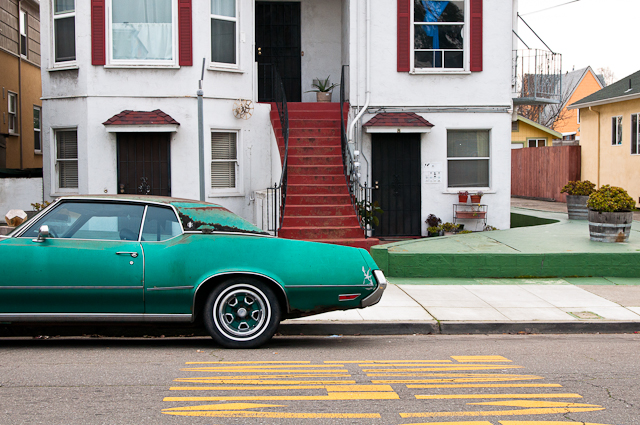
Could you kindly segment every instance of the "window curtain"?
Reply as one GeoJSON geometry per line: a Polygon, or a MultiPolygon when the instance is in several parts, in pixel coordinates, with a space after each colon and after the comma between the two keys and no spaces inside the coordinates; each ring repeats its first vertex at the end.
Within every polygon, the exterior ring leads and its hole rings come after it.
{"type": "MultiPolygon", "coordinates": [[[[444,10],[447,6],[449,2],[447,1],[428,1],[422,0],[421,2],[425,10],[424,22],[438,22],[444,10]]],[[[439,28],[435,25],[423,25],[422,28],[429,37],[432,37],[433,49],[440,49],[439,34],[439,28]]]]}
{"type": "Polygon", "coordinates": [[[113,59],[118,60],[173,60],[173,47],[172,0],[112,0],[112,31],[113,59]]]}

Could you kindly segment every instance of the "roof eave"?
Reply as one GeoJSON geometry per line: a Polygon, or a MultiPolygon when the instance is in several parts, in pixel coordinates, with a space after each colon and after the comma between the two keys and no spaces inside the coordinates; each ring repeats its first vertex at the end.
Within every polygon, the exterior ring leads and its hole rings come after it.
{"type": "Polygon", "coordinates": [[[620,102],[637,99],[640,99],[640,93],[634,93],[634,94],[623,96],[619,96],[590,102],[578,103],[573,103],[566,108],[570,110],[575,109],[585,108],[587,107],[603,105],[611,103],[615,103],[620,102]]]}

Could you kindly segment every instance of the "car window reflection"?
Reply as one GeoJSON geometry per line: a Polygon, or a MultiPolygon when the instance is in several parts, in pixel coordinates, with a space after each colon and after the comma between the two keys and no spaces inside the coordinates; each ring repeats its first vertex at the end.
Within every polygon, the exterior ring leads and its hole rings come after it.
{"type": "Polygon", "coordinates": [[[161,241],[169,239],[182,233],[180,223],[179,223],[175,213],[172,209],[152,206],[148,206],[142,237],[142,241],[161,241]]]}
{"type": "Polygon", "coordinates": [[[56,207],[30,227],[22,236],[32,238],[37,237],[39,229],[42,225],[48,225],[51,238],[94,239],[105,240],[137,240],[145,206],[120,203],[116,204],[100,202],[64,202],[56,207]]]}

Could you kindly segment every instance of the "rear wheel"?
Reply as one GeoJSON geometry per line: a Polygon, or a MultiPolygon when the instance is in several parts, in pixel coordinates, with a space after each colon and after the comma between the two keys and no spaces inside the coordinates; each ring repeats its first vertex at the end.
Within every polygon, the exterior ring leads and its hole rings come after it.
{"type": "Polygon", "coordinates": [[[204,316],[205,326],[214,340],[221,345],[228,348],[252,348],[260,346],[269,340],[275,332],[279,324],[281,313],[277,298],[269,286],[256,279],[248,277],[229,279],[215,288],[209,296],[205,305],[204,316]]]}

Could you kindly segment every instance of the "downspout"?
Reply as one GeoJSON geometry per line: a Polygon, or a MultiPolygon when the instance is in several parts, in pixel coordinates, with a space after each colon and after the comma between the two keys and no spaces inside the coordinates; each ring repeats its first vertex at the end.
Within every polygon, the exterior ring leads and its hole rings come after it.
{"type": "Polygon", "coordinates": [[[371,67],[371,0],[366,0],[366,33],[365,37],[366,47],[365,74],[365,100],[364,104],[349,126],[348,133],[348,140],[349,144],[354,143],[353,139],[355,127],[366,111],[370,103],[371,67]]]}
{"type": "Polygon", "coordinates": [[[598,120],[597,137],[597,168],[596,187],[600,189],[600,176],[601,160],[600,156],[601,148],[601,136],[600,132],[601,127],[600,118],[600,112],[598,111],[593,110],[591,106],[589,106],[589,110],[597,114],[598,117],[597,122],[598,120]]]}

